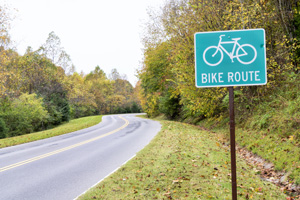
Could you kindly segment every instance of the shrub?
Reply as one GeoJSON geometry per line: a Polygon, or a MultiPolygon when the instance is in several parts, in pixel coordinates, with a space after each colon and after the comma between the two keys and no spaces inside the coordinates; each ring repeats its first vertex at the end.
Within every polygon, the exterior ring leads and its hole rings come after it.
{"type": "Polygon", "coordinates": [[[9,130],[8,136],[15,136],[33,132],[33,131],[40,130],[47,121],[49,117],[48,113],[43,106],[43,98],[38,98],[36,94],[28,94],[24,93],[19,98],[14,100],[11,105],[10,109],[2,114],[7,126],[8,126],[9,130]]]}
{"type": "Polygon", "coordinates": [[[1,117],[0,120],[0,139],[7,137],[8,128],[6,126],[5,122],[1,117]]]}

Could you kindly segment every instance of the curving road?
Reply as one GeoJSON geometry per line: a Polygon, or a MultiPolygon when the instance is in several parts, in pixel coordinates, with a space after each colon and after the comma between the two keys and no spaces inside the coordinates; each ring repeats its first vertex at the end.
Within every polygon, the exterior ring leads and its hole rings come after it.
{"type": "Polygon", "coordinates": [[[101,123],[95,126],[71,133],[47,139],[7,148],[0,149],[0,200],[65,200],[74,199],[111,173],[136,154],[140,150],[151,141],[152,138],[157,134],[161,127],[158,122],[136,117],[133,115],[111,115],[104,116],[101,123]]]}

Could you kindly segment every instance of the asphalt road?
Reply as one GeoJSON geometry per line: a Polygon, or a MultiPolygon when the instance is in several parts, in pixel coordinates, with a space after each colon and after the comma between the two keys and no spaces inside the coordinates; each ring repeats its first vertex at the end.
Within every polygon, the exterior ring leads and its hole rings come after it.
{"type": "Polygon", "coordinates": [[[0,200],[71,200],[77,197],[111,173],[135,155],[140,150],[149,143],[161,128],[160,124],[157,122],[136,117],[133,115],[111,115],[109,116],[104,116],[101,123],[95,126],[86,129],[63,135],[47,139],[7,148],[0,149],[0,200]]]}

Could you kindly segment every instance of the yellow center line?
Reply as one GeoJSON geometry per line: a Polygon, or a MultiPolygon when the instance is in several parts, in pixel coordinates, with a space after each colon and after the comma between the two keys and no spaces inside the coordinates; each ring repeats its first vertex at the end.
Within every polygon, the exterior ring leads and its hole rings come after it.
{"type": "Polygon", "coordinates": [[[126,122],[125,123],[125,124],[119,128],[112,131],[104,134],[100,136],[84,141],[67,147],[63,148],[38,156],[20,162],[0,168],[0,172],[3,172],[7,170],[33,162],[50,156],[66,151],[83,145],[100,139],[107,136],[117,132],[123,129],[129,125],[129,121],[124,118],[120,116],[117,116],[126,122]]]}

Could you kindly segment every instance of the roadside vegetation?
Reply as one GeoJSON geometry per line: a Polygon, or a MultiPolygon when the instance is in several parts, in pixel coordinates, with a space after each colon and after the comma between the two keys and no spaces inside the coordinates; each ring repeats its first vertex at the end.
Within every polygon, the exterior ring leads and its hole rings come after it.
{"type": "MultiPolygon", "coordinates": [[[[85,194],[79,198],[80,200],[95,199],[231,199],[230,154],[230,150],[228,146],[223,146],[221,137],[209,131],[200,130],[198,126],[189,125],[184,123],[160,120],[162,125],[162,129],[149,145],[123,166],[116,172],[105,179],[85,194]]],[[[286,199],[287,196],[273,184],[260,179],[255,170],[242,159],[238,155],[237,160],[238,169],[237,173],[238,199],[286,199]]]]}
{"type": "Polygon", "coordinates": [[[164,5],[158,10],[149,10],[150,19],[145,26],[146,31],[144,37],[144,65],[139,73],[141,88],[140,96],[143,109],[151,118],[162,114],[169,119],[198,125],[215,132],[224,132],[223,136],[224,140],[228,140],[229,100],[227,88],[211,88],[199,89],[195,88],[194,34],[197,32],[244,29],[264,28],[266,33],[266,43],[268,83],[264,86],[235,87],[235,107],[237,130],[237,144],[254,153],[269,162],[273,163],[276,171],[284,171],[290,184],[300,186],[300,165],[299,161],[300,143],[300,70],[299,66],[300,54],[299,44],[300,22],[300,2],[296,0],[285,1],[273,0],[255,0],[247,1],[235,0],[231,1],[205,0],[166,0],[164,5]]]}
{"type": "MultiPolygon", "coordinates": [[[[150,145],[124,166],[85,195],[82,199],[121,199],[125,197],[129,199],[230,199],[230,159],[228,145],[228,124],[229,120],[228,107],[228,88],[217,88],[197,89],[195,85],[194,36],[195,32],[264,28],[266,33],[268,85],[263,86],[239,87],[235,88],[235,107],[237,130],[236,138],[238,146],[250,151],[264,160],[273,164],[276,172],[282,171],[289,186],[295,188],[299,195],[300,177],[300,41],[300,0],[283,1],[279,0],[233,0],[229,1],[211,0],[165,0],[165,4],[158,10],[149,10],[149,21],[145,24],[143,65],[138,74],[140,80],[135,88],[127,81],[125,76],[119,74],[114,68],[108,76],[98,65],[90,74],[77,73],[70,57],[61,46],[59,38],[53,31],[39,49],[35,50],[29,47],[24,55],[19,55],[13,47],[9,33],[11,18],[8,7],[0,5],[0,139],[0,147],[8,146],[44,138],[56,131],[27,134],[44,130],[63,124],[58,129],[62,127],[68,131],[67,122],[78,124],[82,123],[71,119],[100,114],[140,112],[142,108],[152,118],[163,115],[169,120],[175,120],[179,122],[161,121],[163,129],[150,145]]],[[[239,157],[238,162],[238,193],[241,199],[285,199],[288,192],[284,186],[280,190],[270,183],[262,180],[256,175],[262,172],[252,169],[239,157]]]]}
{"type": "Polygon", "coordinates": [[[90,127],[97,124],[101,122],[102,118],[102,116],[98,115],[100,116],[93,116],[70,120],[70,121],[56,127],[52,129],[47,130],[28,134],[8,138],[0,139],[0,148],[2,148],[16,145],[34,141],[48,138],[72,132],[86,128],[90,127]]]}
{"type": "Polygon", "coordinates": [[[48,138],[64,134],[69,133],[76,131],[93,126],[101,122],[103,116],[99,115],[97,116],[83,117],[78,119],[74,119],[64,123],[54,128],[48,130],[27,134],[8,138],[0,139],[0,148],[7,147],[34,141],[48,138]]]}
{"type": "MultiPolygon", "coordinates": [[[[249,112],[245,112],[244,101],[246,101],[240,92],[236,92],[236,121],[237,131],[236,138],[238,145],[252,152],[269,162],[273,163],[275,171],[284,171],[288,176],[287,181],[293,184],[300,185],[300,134],[300,103],[300,78],[299,74],[291,74],[289,79],[282,85],[275,89],[276,91],[266,96],[257,98],[255,105],[251,105],[252,108],[248,108],[249,112]]],[[[220,132],[228,143],[229,139],[228,128],[229,117],[229,113],[224,112],[223,114],[212,118],[208,118],[200,121],[196,124],[216,132],[220,132]]],[[[228,106],[228,97],[226,96],[223,101],[225,107],[228,106]]]]}
{"type": "Polygon", "coordinates": [[[45,43],[35,50],[30,47],[28,47],[24,55],[20,55],[13,46],[13,39],[9,36],[10,25],[13,18],[12,9],[8,7],[4,4],[0,4],[0,138],[7,138],[49,129],[74,119],[86,116],[119,113],[137,113],[141,111],[140,104],[137,97],[137,92],[127,79],[125,75],[121,75],[116,69],[112,69],[110,74],[106,75],[102,69],[98,66],[88,74],[81,73],[77,73],[70,57],[61,45],[60,38],[53,32],[49,33],[48,38],[45,38],[45,43]]]}

